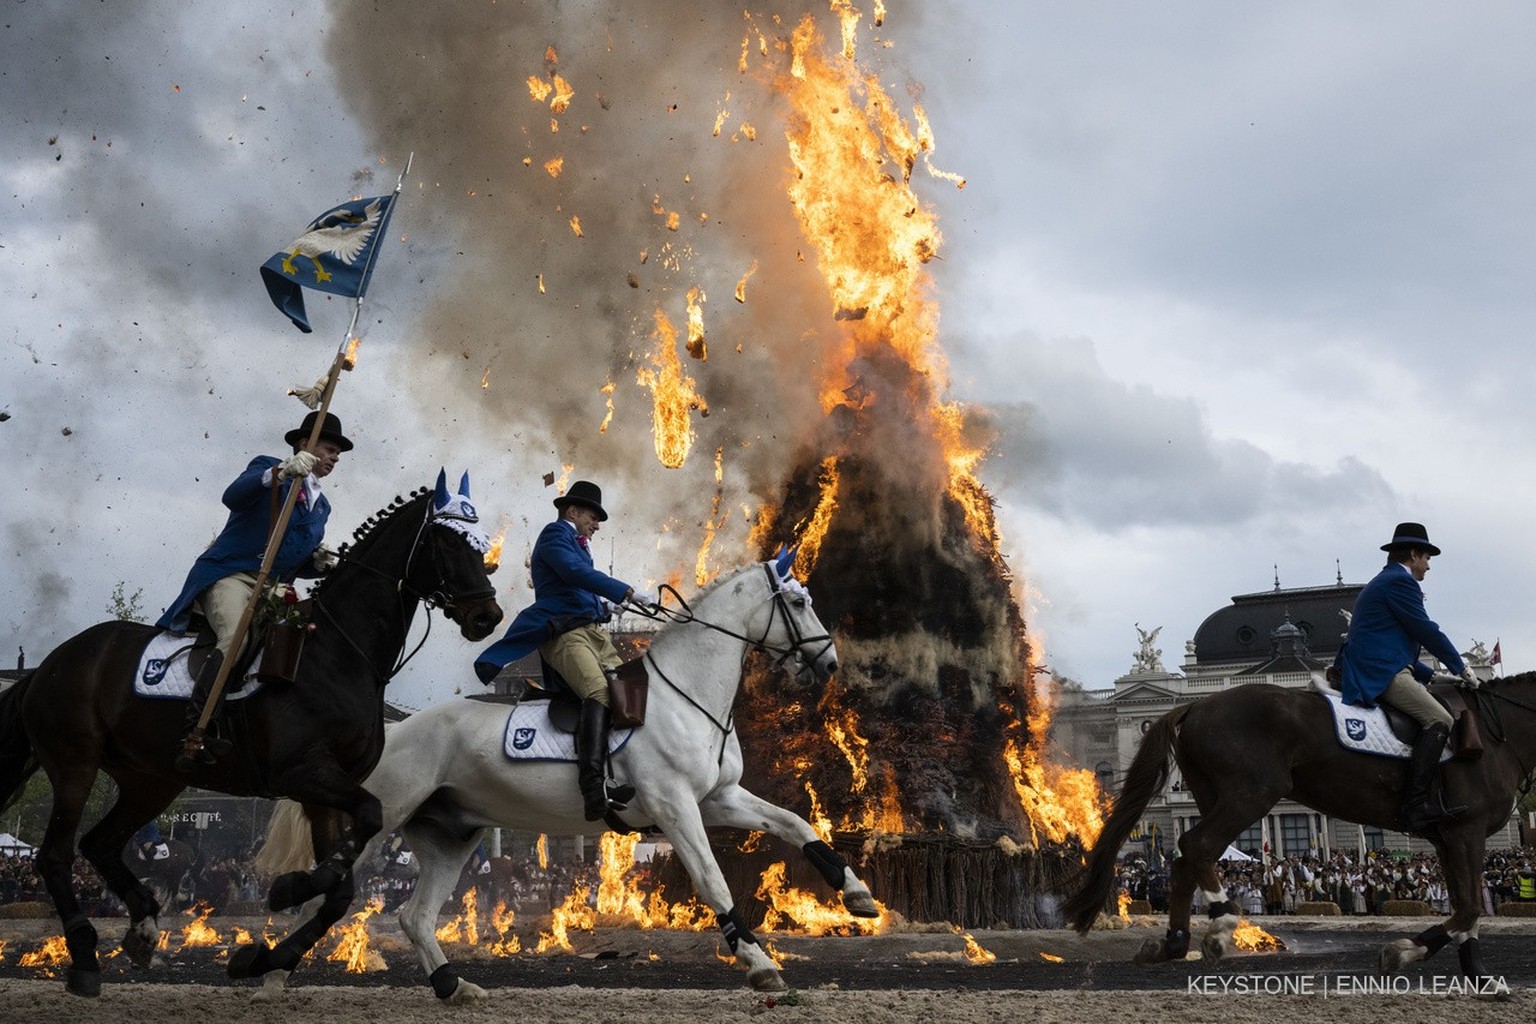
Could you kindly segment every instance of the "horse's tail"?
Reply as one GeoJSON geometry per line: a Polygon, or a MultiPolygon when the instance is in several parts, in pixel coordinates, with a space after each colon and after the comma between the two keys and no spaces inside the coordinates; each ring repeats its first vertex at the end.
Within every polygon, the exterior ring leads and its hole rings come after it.
{"type": "Polygon", "coordinates": [[[1186,704],[1163,715],[1148,730],[1131,765],[1111,813],[1089,856],[1084,880],[1080,888],[1063,903],[1062,911],[1068,923],[1080,933],[1086,933],[1105,907],[1115,880],[1115,865],[1119,851],[1153,798],[1166,783],[1170,770],[1170,756],[1178,727],[1190,707],[1186,704]]]}
{"type": "Polygon", "coordinates": [[[252,866],[259,875],[274,877],[292,871],[307,871],[314,863],[314,852],[309,818],[301,803],[287,798],[277,800],[269,820],[266,838],[253,859],[252,866]]]}
{"type": "Polygon", "coordinates": [[[0,694],[0,812],[10,806],[20,795],[27,781],[39,767],[31,741],[22,716],[22,703],[35,674],[28,672],[19,678],[15,684],[0,694]]]}

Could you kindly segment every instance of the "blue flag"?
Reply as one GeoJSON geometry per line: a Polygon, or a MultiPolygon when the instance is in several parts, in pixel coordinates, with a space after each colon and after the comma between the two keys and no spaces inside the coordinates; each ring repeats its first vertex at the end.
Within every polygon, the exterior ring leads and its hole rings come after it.
{"type": "Polygon", "coordinates": [[[383,237],[395,195],[345,202],[317,217],[300,236],[261,266],[261,274],[273,303],[304,333],[312,332],[304,307],[302,287],[350,297],[361,297],[365,294],[379,240],[383,237]]]}

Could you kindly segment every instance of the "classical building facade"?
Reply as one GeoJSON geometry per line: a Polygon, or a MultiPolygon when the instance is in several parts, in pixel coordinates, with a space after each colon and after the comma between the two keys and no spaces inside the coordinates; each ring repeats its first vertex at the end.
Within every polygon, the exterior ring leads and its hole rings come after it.
{"type": "MultiPolygon", "coordinates": [[[[1293,688],[1311,687],[1313,674],[1323,672],[1337,654],[1347,628],[1347,616],[1364,584],[1347,584],[1340,578],[1332,585],[1272,590],[1234,596],[1230,604],[1209,615],[1184,645],[1182,661],[1173,670],[1164,666],[1162,650],[1156,646],[1161,627],[1147,630],[1136,624],[1140,642],[1129,671],[1115,680],[1112,689],[1086,689],[1075,683],[1063,683],[1052,723],[1052,740],[1070,763],[1092,768],[1105,792],[1116,793],[1147,729],[1157,718],[1177,706],[1223,689],[1258,682],[1293,688]]],[[[1412,852],[1429,851],[1428,843],[1408,836],[1330,817],[1284,800],[1236,839],[1235,846],[1254,857],[1265,851],[1279,857],[1343,850],[1381,849],[1412,852]]],[[[1174,766],[1165,790],[1152,801],[1129,845],[1171,854],[1179,837],[1199,820],[1199,811],[1174,766]]],[[[1520,845],[1518,819],[1512,818],[1502,834],[1489,837],[1489,848],[1520,845]]],[[[1487,652],[1479,642],[1465,657],[1480,673],[1492,675],[1487,652]]]]}

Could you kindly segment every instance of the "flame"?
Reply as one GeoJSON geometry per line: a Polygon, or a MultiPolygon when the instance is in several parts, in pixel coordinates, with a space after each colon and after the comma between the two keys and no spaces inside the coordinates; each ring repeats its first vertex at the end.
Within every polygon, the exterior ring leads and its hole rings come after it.
{"type": "Polygon", "coordinates": [[[694,286],[686,294],[688,325],[687,349],[690,357],[702,361],[707,360],[707,347],[705,343],[702,304],[706,299],[705,292],[694,286]]]}
{"type": "Polygon", "coordinates": [[[833,838],[833,824],[822,805],[819,797],[811,783],[807,779],[803,784],[811,802],[811,806],[807,816],[808,822],[821,840],[830,844],[833,838]]]}
{"type": "Polygon", "coordinates": [[[1063,957],[1059,956],[1043,951],[1039,951],[1040,958],[1051,963],[1061,963],[1065,962],[1063,957]]]}
{"type": "Polygon", "coordinates": [[[791,923],[809,935],[825,935],[878,934],[889,924],[889,914],[884,905],[880,905],[880,916],[872,920],[852,917],[843,907],[824,904],[813,894],[786,884],[786,864],[780,860],[768,868],[755,894],[766,906],[763,931],[790,930],[791,923]]]}
{"type": "Polygon", "coordinates": [[[956,927],[955,933],[961,935],[964,942],[964,948],[963,952],[966,960],[973,965],[984,965],[993,963],[997,959],[995,954],[981,946],[970,933],[962,931],[956,927]]]}
{"type": "Polygon", "coordinates": [[[526,79],[531,99],[537,103],[543,103],[549,96],[553,90],[552,86],[537,75],[531,75],[526,79]]]}
{"type": "Polygon", "coordinates": [[[1003,757],[1021,805],[1030,823],[1032,838],[1037,844],[1040,832],[1053,842],[1063,842],[1070,835],[1076,835],[1087,846],[1092,846],[1102,831],[1106,799],[1092,770],[1066,767],[1049,762],[1044,754],[1053,708],[1052,692],[1049,685],[1036,689],[1034,702],[1027,716],[1026,741],[1021,744],[1019,738],[1021,727],[1010,704],[999,704],[1005,720],[1005,739],[1003,757]]]}
{"type": "Polygon", "coordinates": [[[550,103],[551,111],[557,114],[564,113],[568,108],[575,93],[574,89],[568,81],[558,73],[554,73],[552,77],[554,89],[554,96],[550,103]]]}
{"type": "Polygon", "coordinates": [[[1129,908],[1131,898],[1128,891],[1122,890],[1117,894],[1117,908],[1120,919],[1126,921],[1130,921],[1129,908]]]}
{"type": "Polygon", "coordinates": [[[223,941],[220,934],[205,922],[214,910],[213,906],[204,901],[199,901],[184,913],[195,916],[193,920],[182,929],[182,939],[181,948],[215,945],[223,941]]]}
{"type": "Polygon", "coordinates": [[[746,286],[748,279],[754,275],[759,267],[758,261],[754,260],[749,268],[737,282],[734,293],[735,300],[739,303],[746,303],[746,286]]]}
{"type": "MultiPolygon", "coordinates": [[[[541,870],[548,870],[548,844],[547,835],[541,833],[538,838],[536,845],[537,862],[541,870]]],[[[564,493],[564,484],[562,480],[561,493],[564,493]]],[[[569,472],[569,466],[566,471],[569,472]]]]}
{"type": "Polygon", "coordinates": [[[798,551],[793,568],[795,575],[801,579],[807,578],[815,566],[823,540],[837,506],[837,497],[840,476],[838,470],[836,456],[828,456],[822,461],[819,482],[821,490],[817,504],[804,528],[797,527],[798,551]]]}
{"type": "Polygon", "coordinates": [[[677,331],[659,308],[654,314],[656,348],[650,357],[654,368],[643,366],[637,369],[637,382],[653,391],[653,432],[657,459],[667,468],[680,468],[684,463],[696,435],[688,413],[698,409],[702,415],[708,415],[708,405],[697,392],[695,380],[683,372],[677,352],[677,331]]]}
{"type": "Polygon", "coordinates": [[[243,945],[252,944],[253,940],[249,931],[242,927],[234,925],[232,939],[232,943],[236,945],[243,945]]]}
{"type": "Polygon", "coordinates": [[[700,587],[706,586],[718,574],[708,568],[707,557],[716,534],[729,515],[728,511],[722,516],[721,509],[724,500],[723,477],[723,446],[717,446],[715,457],[715,470],[716,490],[712,500],[711,511],[704,524],[705,535],[698,552],[695,563],[695,584],[700,587]]]}
{"type": "Polygon", "coordinates": [[[496,570],[500,563],[508,528],[504,526],[492,539],[489,547],[484,556],[484,564],[488,573],[496,570]]]}
{"type": "Polygon", "coordinates": [[[515,916],[514,912],[506,906],[505,901],[499,901],[491,914],[491,927],[497,932],[498,938],[488,949],[495,956],[508,956],[520,952],[522,948],[520,938],[511,932],[515,916]]]}
{"type": "Polygon", "coordinates": [[[569,219],[569,224],[576,237],[585,237],[581,225],[579,216],[574,215],[569,219]]]}
{"type": "Polygon", "coordinates": [[[464,943],[472,946],[478,944],[477,888],[473,886],[466,890],[462,898],[462,912],[436,930],[435,935],[439,942],[450,943],[464,943]]]}
{"type": "Polygon", "coordinates": [[[17,962],[19,967],[50,967],[63,965],[69,962],[70,956],[64,935],[48,937],[37,950],[22,955],[17,962]]]}
{"type": "Polygon", "coordinates": [[[359,337],[353,337],[348,341],[342,363],[342,368],[349,371],[355,368],[357,361],[357,355],[361,340],[359,337]]]}
{"type": "Polygon", "coordinates": [[[605,415],[599,427],[599,433],[604,435],[614,416],[613,395],[615,391],[615,383],[609,379],[599,391],[605,396],[606,410],[605,415]]]}
{"type": "Polygon", "coordinates": [[[551,178],[558,178],[563,168],[563,157],[555,157],[545,162],[543,166],[551,178]]]}
{"type": "Polygon", "coordinates": [[[552,951],[574,952],[574,946],[570,943],[568,934],[571,929],[590,931],[596,926],[595,912],[588,902],[591,890],[586,883],[577,883],[559,907],[552,911],[549,931],[541,933],[538,943],[532,952],[545,953],[552,951]]]}
{"type": "Polygon", "coordinates": [[[537,280],[537,286],[540,294],[546,294],[545,284],[542,273],[536,274],[537,280]]]}
{"type": "Polygon", "coordinates": [[[489,386],[490,368],[488,365],[483,374],[481,383],[480,385],[483,390],[488,390],[489,386]]]}
{"type": "Polygon", "coordinates": [[[375,897],[370,899],[362,910],[352,915],[353,924],[341,927],[339,941],[326,960],[344,962],[347,973],[361,973],[384,969],[382,958],[371,948],[366,923],[369,918],[383,909],[382,898],[375,897]]]}
{"type": "Polygon", "coordinates": [[[1284,951],[1286,947],[1281,940],[1244,918],[1240,921],[1233,934],[1233,941],[1236,948],[1247,951],[1270,952],[1284,951]]]}

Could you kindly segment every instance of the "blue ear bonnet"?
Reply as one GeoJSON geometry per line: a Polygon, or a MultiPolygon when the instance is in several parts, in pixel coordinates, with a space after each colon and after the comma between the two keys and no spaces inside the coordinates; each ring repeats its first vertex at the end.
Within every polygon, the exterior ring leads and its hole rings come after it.
{"type": "Polygon", "coordinates": [[[483,553],[489,550],[490,542],[488,537],[480,527],[478,513],[469,498],[469,476],[467,471],[463,474],[457,494],[450,494],[447,487],[446,471],[441,468],[436,484],[431,515],[433,521],[463,535],[475,549],[483,553]]]}
{"type": "Polygon", "coordinates": [[[792,567],[797,553],[797,547],[786,547],[782,544],[775,556],[775,571],[781,580],[790,579],[792,567]]]}

